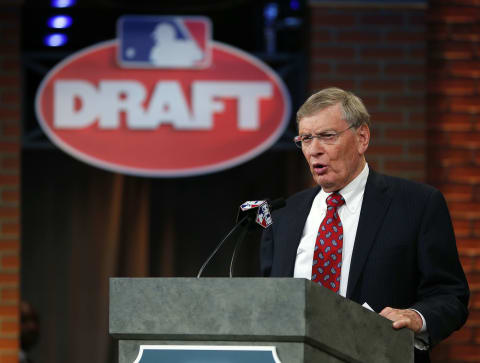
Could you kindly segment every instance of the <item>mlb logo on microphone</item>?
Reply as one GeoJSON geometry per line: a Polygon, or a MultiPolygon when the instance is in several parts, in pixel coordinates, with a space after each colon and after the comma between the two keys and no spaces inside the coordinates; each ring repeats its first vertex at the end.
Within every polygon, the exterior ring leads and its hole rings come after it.
{"type": "Polygon", "coordinates": [[[207,68],[211,62],[211,24],[208,18],[197,16],[186,17],[174,16],[138,16],[133,15],[120,17],[117,24],[117,35],[119,42],[117,58],[120,66],[128,68],[197,69],[207,68]]]}

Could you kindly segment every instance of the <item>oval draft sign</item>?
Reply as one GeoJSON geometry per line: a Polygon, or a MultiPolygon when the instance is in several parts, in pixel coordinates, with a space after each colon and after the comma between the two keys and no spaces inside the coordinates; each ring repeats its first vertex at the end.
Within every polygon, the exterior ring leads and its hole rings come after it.
{"type": "Polygon", "coordinates": [[[241,50],[210,40],[211,28],[209,20],[203,17],[170,17],[124,16],[117,23],[117,39],[93,45],[70,56],[53,68],[42,81],[36,96],[36,113],[40,124],[46,134],[60,149],[85,162],[108,170],[136,175],[173,177],[203,174],[230,168],[253,158],[269,148],[284,132],[290,116],[290,102],[288,93],[281,79],[264,63],[241,50]]]}

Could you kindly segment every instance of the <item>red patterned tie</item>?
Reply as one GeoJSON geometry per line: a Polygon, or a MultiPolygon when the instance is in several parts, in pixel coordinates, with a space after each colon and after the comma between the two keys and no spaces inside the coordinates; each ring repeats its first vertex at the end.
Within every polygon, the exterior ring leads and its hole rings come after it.
{"type": "Polygon", "coordinates": [[[339,207],[345,203],[344,199],[340,194],[335,192],[328,196],[326,200],[327,205],[327,209],[325,217],[322,222],[319,229],[315,246],[314,251],[312,267],[312,281],[330,289],[335,292],[338,292],[340,285],[340,278],[342,262],[343,229],[341,221],[337,211],[339,207]]]}

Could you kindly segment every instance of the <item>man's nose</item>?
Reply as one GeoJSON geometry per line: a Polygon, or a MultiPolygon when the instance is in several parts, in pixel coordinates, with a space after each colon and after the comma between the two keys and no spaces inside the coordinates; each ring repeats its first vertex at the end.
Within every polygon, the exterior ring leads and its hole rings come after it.
{"type": "Polygon", "coordinates": [[[325,146],[323,142],[318,138],[313,138],[309,146],[309,153],[314,154],[323,154],[325,151],[325,146]]]}

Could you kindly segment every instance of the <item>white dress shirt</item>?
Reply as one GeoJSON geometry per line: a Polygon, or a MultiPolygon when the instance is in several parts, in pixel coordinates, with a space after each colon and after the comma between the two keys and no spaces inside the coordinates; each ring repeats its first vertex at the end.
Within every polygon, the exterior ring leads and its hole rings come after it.
{"type": "MultiPolygon", "coordinates": [[[[356,233],[362,204],[365,187],[369,172],[367,163],[361,173],[352,181],[339,192],[345,200],[345,204],[338,208],[338,213],[343,226],[343,238],[342,261],[341,276],[339,294],[344,297],[346,296],[347,284],[356,233]]],[[[297,252],[294,270],[294,277],[301,278],[311,279],[312,269],[313,253],[319,228],[321,223],[325,216],[327,207],[326,202],[326,198],[331,194],[326,192],[322,189],[314,199],[311,209],[306,222],[297,252]]]]}

